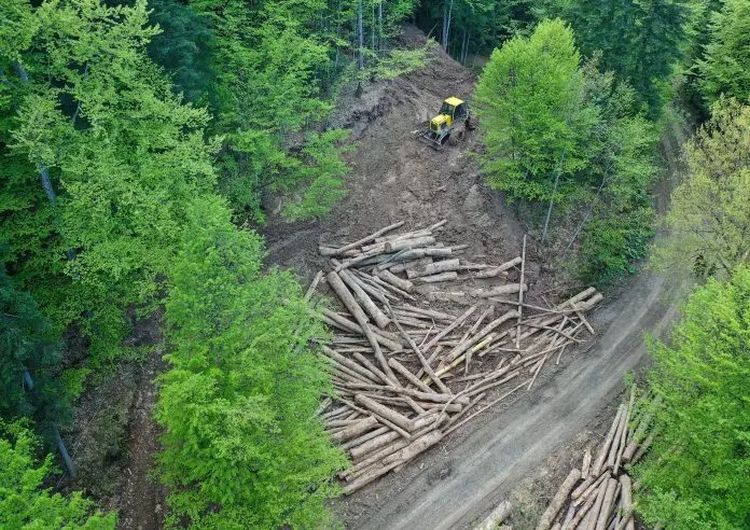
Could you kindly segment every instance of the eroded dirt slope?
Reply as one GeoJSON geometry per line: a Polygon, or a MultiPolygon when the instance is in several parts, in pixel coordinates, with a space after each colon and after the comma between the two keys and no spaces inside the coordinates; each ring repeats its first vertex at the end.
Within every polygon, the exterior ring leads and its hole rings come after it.
{"type": "MultiPolygon", "coordinates": [[[[345,96],[331,125],[350,128],[355,149],[346,156],[353,167],[348,182],[349,195],[339,203],[331,215],[318,222],[288,224],[273,215],[264,232],[273,264],[292,267],[308,279],[324,264],[317,252],[318,243],[352,240],[398,220],[405,220],[408,227],[426,226],[444,218],[449,221],[444,234],[448,243],[466,243],[471,245],[467,255],[501,259],[517,256],[522,232],[515,219],[504,207],[496,194],[489,192],[481,181],[472,152],[479,144],[478,132],[474,131],[463,141],[437,152],[413,138],[413,130],[439,110],[442,100],[451,95],[470,99],[475,80],[474,75],[437,49],[435,55],[425,68],[397,79],[368,87],[360,98],[345,96]]],[[[418,44],[425,39],[416,29],[407,28],[404,37],[408,44],[418,44]]]]}

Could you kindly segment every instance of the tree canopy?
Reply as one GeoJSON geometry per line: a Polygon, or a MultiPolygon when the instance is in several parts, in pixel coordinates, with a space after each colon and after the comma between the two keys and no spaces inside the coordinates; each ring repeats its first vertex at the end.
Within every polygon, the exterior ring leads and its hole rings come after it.
{"type": "Polygon", "coordinates": [[[549,199],[556,193],[554,185],[555,177],[558,173],[568,174],[581,166],[582,154],[579,149],[580,127],[586,123],[581,108],[581,91],[583,79],[579,69],[580,57],[575,45],[572,31],[562,20],[542,21],[528,39],[517,35],[494,51],[478,81],[475,97],[477,112],[482,122],[487,153],[484,158],[484,168],[491,186],[506,191],[514,198],[549,199]]]}
{"type": "Polygon", "coordinates": [[[0,507],[0,527],[9,529],[40,530],[53,528],[63,530],[114,530],[116,526],[116,513],[103,514],[94,510],[94,504],[76,492],[67,498],[43,487],[43,481],[53,468],[53,461],[50,455],[40,460],[37,456],[41,448],[40,441],[24,422],[7,423],[0,420],[0,507]]]}
{"type": "Polygon", "coordinates": [[[289,274],[278,271],[260,274],[263,244],[256,234],[233,228],[228,209],[218,200],[199,200],[192,203],[194,236],[183,244],[171,281],[166,317],[172,351],[166,357],[172,368],[162,376],[157,418],[165,428],[161,461],[162,479],[170,488],[171,523],[187,518],[197,528],[275,528],[287,524],[297,528],[313,528],[323,523],[327,517],[324,503],[336,490],[331,477],[346,464],[343,455],[332,447],[315,414],[323,390],[329,387],[322,360],[307,343],[323,333],[315,317],[309,314],[299,286],[289,274]]]}
{"type": "Polygon", "coordinates": [[[671,235],[665,246],[658,250],[657,262],[663,266],[674,266],[686,269],[692,268],[700,276],[717,275],[728,276],[737,266],[750,261],[750,161],[747,154],[750,149],[750,107],[732,99],[721,99],[712,107],[712,117],[685,146],[687,173],[672,194],[672,205],[666,220],[671,235]]]}
{"type": "Polygon", "coordinates": [[[68,406],[65,391],[58,378],[62,370],[62,345],[50,322],[41,312],[36,302],[28,293],[17,290],[6,272],[0,268],[0,362],[0,386],[3,390],[0,400],[0,417],[15,418],[26,416],[34,417],[44,429],[52,422],[58,422],[66,418],[68,406]],[[35,393],[29,393],[26,371],[33,379],[35,393]]]}
{"type": "Polygon", "coordinates": [[[545,3],[543,10],[548,16],[560,16],[569,21],[576,33],[576,38],[583,53],[590,56],[599,49],[602,53],[602,65],[604,69],[611,70],[634,87],[641,101],[648,105],[651,117],[658,115],[664,102],[664,92],[668,85],[669,78],[684,50],[687,24],[690,9],[689,0],[628,0],[603,2],[598,0],[552,0],[545,3]]]}
{"type": "Polygon", "coordinates": [[[655,363],[648,380],[650,390],[661,400],[661,405],[655,409],[657,437],[647,459],[637,467],[637,475],[643,486],[637,498],[638,508],[650,524],[668,520],[670,527],[690,529],[733,529],[745,527],[750,509],[750,482],[746,479],[750,471],[750,270],[742,268],[731,279],[723,282],[712,280],[694,292],[683,309],[681,319],[673,331],[669,345],[655,342],[649,347],[655,363]]]}
{"type": "Polygon", "coordinates": [[[732,97],[744,102],[750,98],[750,4],[742,0],[724,0],[721,10],[714,12],[711,20],[709,40],[705,47],[704,57],[697,62],[702,92],[709,102],[713,102],[721,95],[732,97]]]}

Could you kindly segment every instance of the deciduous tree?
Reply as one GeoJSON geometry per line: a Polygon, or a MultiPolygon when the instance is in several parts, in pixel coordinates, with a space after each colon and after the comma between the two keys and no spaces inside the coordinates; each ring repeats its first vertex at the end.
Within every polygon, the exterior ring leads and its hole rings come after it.
{"type": "Polygon", "coordinates": [[[750,107],[732,99],[721,99],[712,107],[712,117],[685,146],[687,170],[683,180],[672,193],[671,209],[667,217],[667,224],[671,234],[664,247],[657,250],[657,263],[663,266],[692,267],[699,276],[714,275],[727,276],[738,266],[750,260],[750,158],[750,107]]]}
{"type": "Polygon", "coordinates": [[[481,120],[486,149],[483,165],[491,186],[508,192],[511,197],[538,200],[549,200],[557,197],[559,177],[571,174],[585,163],[578,140],[585,132],[588,118],[581,104],[582,75],[579,69],[580,57],[575,45],[572,31],[562,20],[542,21],[529,38],[515,37],[493,52],[479,79],[475,97],[477,112],[481,120]]]}
{"type": "Polygon", "coordinates": [[[46,477],[53,469],[53,462],[50,454],[40,461],[37,456],[41,449],[40,441],[23,422],[7,423],[0,420],[0,507],[0,528],[29,530],[53,528],[65,530],[114,530],[116,526],[116,513],[103,514],[95,510],[92,502],[82,497],[81,492],[75,492],[67,498],[44,488],[43,484],[46,477]]]}
{"type": "Polygon", "coordinates": [[[713,102],[722,94],[746,102],[750,96],[750,4],[742,0],[726,0],[721,10],[714,13],[710,27],[710,39],[705,49],[705,57],[697,63],[701,78],[700,83],[704,95],[709,102],[713,102]]]}
{"type": "Polygon", "coordinates": [[[299,285],[290,274],[278,271],[261,274],[263,243],[256,233],[236,229],[231,223],[229,209],[219,199],[202,199],[191,202],[191,237],[184,242],[170,282],[166,316],[171,353],[166,356],[171,367],[160,379],[161,390],[156,416],[165,429],[161,461],[161,478],[170,488],[171,524],[186,520],[199,528],[277,528],[287,524],[295,528],[315,528],[328,518],[324,502],[337,491],[331,475],[346,464],[342,454],[332,446],[315,414],[321,394],[328,384],[322,360],[309,345],[310,339],[324,333],[314,317],[310,315],[299,285]]]}
{"type": "Polygon", "coordinates": [[[662,401],[656,412],[655,428],[658,435],[646,460],[635,469],[642,486],[637,493],[637,507],[649,523],[668,522],[671,528],[697,530],[746,528],[750,505],[750,415],[750,270],[742,268],[730,279],[723,282],[712,280],[695,291],[683,309],[681,319],[672,333],[670,345],[653,342],[650,348],[655,363],[648,377],[649,389],[662,401]]]}

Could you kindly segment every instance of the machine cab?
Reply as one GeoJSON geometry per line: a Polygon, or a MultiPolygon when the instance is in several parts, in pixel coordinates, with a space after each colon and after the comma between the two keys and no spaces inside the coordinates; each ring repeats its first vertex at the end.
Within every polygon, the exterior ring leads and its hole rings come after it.
{"type": "Polygon", "coordinates": [[[443,103],[439,114],[447,116],[448,118],[448,125],[452,125],[453,121],[459,121],[467,116],[467,107],[464,101],[454,97],[448,97],[443,103]]]}
{"type": "Polygon", "coordinates": [[[439,148],[454,131],[458,129],[458,138],[462,138],[464,133],[464,127],[469,128],[469,111],[468,104],[464,101],[455,97],[448,97],[443,102],[439,113],[430,120],[427,129],[419,132],[419,138],[428,142],[432,147],[439,148]]]}

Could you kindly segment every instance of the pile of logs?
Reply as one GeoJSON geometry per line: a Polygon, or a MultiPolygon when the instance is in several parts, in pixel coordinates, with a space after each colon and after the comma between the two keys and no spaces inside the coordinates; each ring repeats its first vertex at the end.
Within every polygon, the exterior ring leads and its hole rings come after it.
{"type": "Polygon", "coordinates": [[[530,390],[545,364],[558,363],[565,350],[582,342],[583,332],[595,333],[584,314],[603,299],[601,294],[591,287],[558,304],[530,303],[526,296],[529,280],[526,268],[526,238],[520,256],[502,264],[478,264],[462,259],[466,245],[449,246],[437,240],[445,220],[424,229],[394,234],[404,223],[395,223],[359,240],[339,246],[320,246],[320,253],[329,259],[330,271],[318,273],[308,291],[308,300],[324,282],[342,307],[338,310],[324,308],[317,312],[334,333],[330,340],[322,340],[320,351],[328,360],[336,393],[323,403],[319,413],[332,439],[348,452],[354,465],[340,476],[345,481],[344,492],[349,494],[412,459],[479,414],[522,389],[530,390]],[[435,290],[458,282],[465,286],[460,293],[467,306],[458,311],[444,307],[451,298],[435,290]]]}
{"type": "Polygon", "coordinates": [[[632,493],[637,484],[633,483],[626,470],[626,465],[633,464],[640,460],[652,443],[654,434],[650,428],[652,416],[649,412],[634,416],[634,392],[628,404],[621,404],[606,436],[593,457],[589,448],[585,450],[580,468],[571,470],[539,521],[536,530],[570,530],[574,529],[591,530],[635,530],[632,493]]]}

